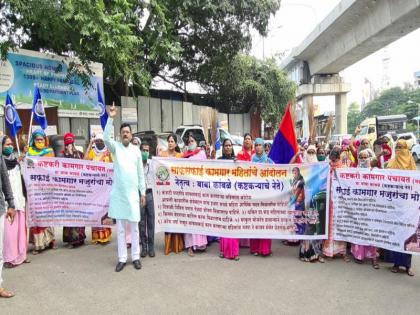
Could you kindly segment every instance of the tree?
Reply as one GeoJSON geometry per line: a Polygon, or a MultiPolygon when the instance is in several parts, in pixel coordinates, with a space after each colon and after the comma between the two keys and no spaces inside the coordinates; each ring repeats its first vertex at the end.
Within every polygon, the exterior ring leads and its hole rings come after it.
{"type": "Polygon", "coordinates": [[[284,111],[285,105],[295,97],[296,86],[277,65],[274,59],[270,59],[265,61],[261,61],[251,56],[239,54],[233,58],[231,62],[225,66],[216,66],[208,70],[204,86],[208,93],[214,96],[216,106],[220,111],[235,112],[248,112],[251,108],[260,110],[262,117],[265,121],[273,126],[277,125],[284,111]]]}
{"type": "MultiPolygon", "coordinates": [[[[254,28],[263,36],[266,32],[269,18],[280,6],[280,0],[151,0],[147,1],[129,0],[112,1],[108,0],[63,0],[59,1],[41,0],[34,1],[22,0],[6,0],[0,3],[0,38],[6,39],[0,44],[3,59],[10,48],[20,47],[35,50],[49,51],[61,55],[77,56],[89,73],[89,61],[103,62],[105,82],[112,90],[115,96],[127,94],[129,83],[133,82],[133,92],[146,94],[153,78],[159,76],[182,89],[183,82],[190,81],[202,83],[210,68],[226,66],[237,53],[249,49],[251,42],[250,29],[254,28]]],[[[76,65],[72,65],[71,73],[86,78],[84,71],[76,65]]]]}
{"type": "Polygon", "coordinates": [[[409,87],[404,89],[397,87],[395,87],[390,89],[383,91],[378,98],[368,103],[360,115],[359,122],[369,117],[373,117],[385,115],[406,114],[408,120],[407,129],[416,131],[417,125],[412,119],[419,115],[420,107],[420,90],[409,87]]]}
{"type": "Polygon", "coordinates": [[[360,111],[360,106],[358,103],[354,102],[350,104],[348,108],[347,125],[347,129],[350,133],[351,132],[356,129],[356,128],[360,123],[361,112],[360,111]]]}

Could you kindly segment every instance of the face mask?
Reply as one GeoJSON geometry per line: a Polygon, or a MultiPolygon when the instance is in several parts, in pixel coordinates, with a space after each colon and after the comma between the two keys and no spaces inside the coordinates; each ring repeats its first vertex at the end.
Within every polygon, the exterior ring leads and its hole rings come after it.
{"type": "Polygon", "coordinates": [[[7,156],[11,155],[13,152],[13,147],[8,147],[10,146],[6,147],[3,149],[3,154],[7,156]]]}
{"type": "Polygon", "coordinates": [[[188,149],[189,151],[193,151],[197,148],[197,144],[193,143],[193,144],[188,145],[188,149]]]}
{"type": "Polygon", "coordinates": [[[95,144],[95,145],[98,150],[100,150],[104,149],[105,145],[106,144],[100,143],[99,143],[95,144]]]}
{"type": "Polygon", "coordinates": [[[142,151],[142,159],[143,161],[147,161],[147,160],[149,156],[149,152],[142,151]]]}
{"type": "Polygon", "coordinates": [[[318,161],[325,161],[326,157],[325,155],[318,155],[317,157],[318,161]]]}
{"type": "Polygon", "coordinates": [[[35,147],[39,150],[42,150],[44,148],[45,144],[43,143],[37,143],[39,142],[35,143],[35,147]]]}

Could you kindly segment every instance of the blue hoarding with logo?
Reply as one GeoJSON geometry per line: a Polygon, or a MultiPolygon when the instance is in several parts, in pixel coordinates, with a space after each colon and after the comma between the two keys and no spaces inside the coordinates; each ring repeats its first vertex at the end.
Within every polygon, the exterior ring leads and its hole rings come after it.
{"type": "Polygon", "coordinates": [[[31,105],[33,100],[33,93],[36,85],[41,92],[44,103],[50,106],[58,106],[58,115],[62,117],[80,117],[99,118],[99,109],[97,103],[97,86],[99,85],[103,92],[103,73],[102,64],[96,63],[90,63],[92,74],[89,78],[91,84],[87,87],[83,86],[81,79],[75,76],[69,76],[68,71],[70,63],[75,63],[76,66],[81,66],[77,59],[63,57],[55,55],[20,49],[15,52],[9,52],[6,60],[0,62],[0,102],[4,104],[7,92],[10,94],[17,108],[24,105],[31,105]]]}

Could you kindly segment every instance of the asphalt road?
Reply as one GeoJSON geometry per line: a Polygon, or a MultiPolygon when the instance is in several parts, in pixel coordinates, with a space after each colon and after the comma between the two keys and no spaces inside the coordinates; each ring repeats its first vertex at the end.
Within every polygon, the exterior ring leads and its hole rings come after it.
{"type": "Polygon", "coordinates": [[[218,258],[218,244],[214,243],[207,252],[191,258],[185,253],[164,256],[163,251],[163,234],[158,234],[157,239],[157,257],[142,259],[143,269],[137,272],[130,263],[121,273],[114,272],[117,257],[115,237],[112,243],[106,246],[96,245],[87,245],[77,249],[66,249],[62,247],[35,256],[29,255],[32,262],[13,269],[4,270],[5,286],[16,292],[17,296],[10,300],[0,299],[0,314],[192,314],[297,314],[301,313],[326,314],[420,314],[420,259],[416,257],[413,261],[416,277],[409,277],[405,273],[391,274],[389,264],[381,263],[381,269],[375,271],[368,262],[360,266],[353,262],[345,263],[341,258],[323,263],[303,263],[297,259],[297,247],[285,247],[278,241],[273,242],[274,255],[266,258],[250,256],[246,249],[242,249],[240,262],[218,258]]]}

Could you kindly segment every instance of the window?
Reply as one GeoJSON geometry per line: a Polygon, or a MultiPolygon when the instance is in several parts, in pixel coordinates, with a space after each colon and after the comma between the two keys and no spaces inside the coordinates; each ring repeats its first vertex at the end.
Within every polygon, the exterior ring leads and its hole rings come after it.
{"type": "Polygon", "coordinates": [[[197,142],[197,145],[200,145],[200,142],[205,141],[205,138],[202,130],[200,129],[190,129],[185,132],[183,139],[184,143],[187,144],[188,142],[188,137],[191,135],[196,138],[197,142]]]}
{"type": "Polygon", "coordinates": [[[184,130],[184,128],[178,128],[176,131],[176,135],[178,135],[178,137],[181,137],[184,130]]]}

